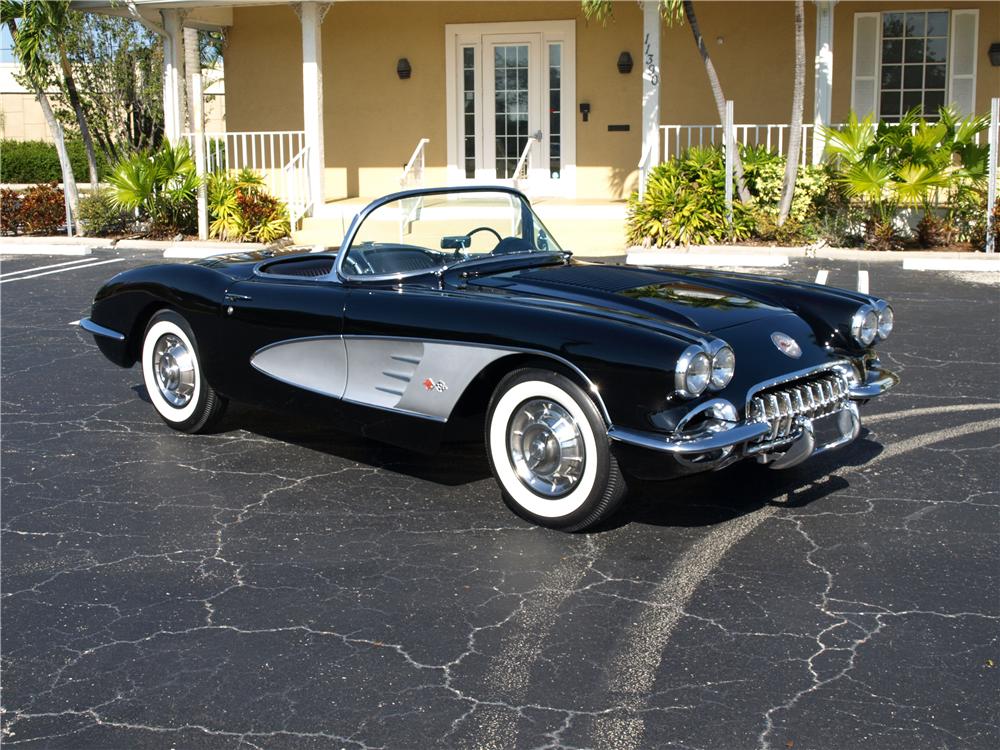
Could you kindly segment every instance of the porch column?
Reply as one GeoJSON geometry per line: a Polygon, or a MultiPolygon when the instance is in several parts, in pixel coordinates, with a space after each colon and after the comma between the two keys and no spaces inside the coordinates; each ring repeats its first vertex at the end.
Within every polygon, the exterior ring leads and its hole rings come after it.
{"type": "Polygon", "coordinates": [[[660,4],[659,0],[643,0],[643,60],[642,137],[643,153],[650,149],[650,166],[660,163],[660,139],[659,135],[660,117],[660,43],[661,27],[660,4]]]}
{"type": "Polygon", "coordinates": [[[165,129],[164,134],[166,139],[172,143],[177,143],[183,131],[185,119],[183,88],[185,84],[184,67],[183,12],[177,9],[165,9],[160,11],[163,22],[163,49],[164,61],[163,104],[165,129]]]}
{"type": "Polygon", "coordinates": [[[822,126],[830,126],[832,88],[834,7],[837,0],[814,0],[817,9],[816,24],[816,51],[814,63],[814,122],[812,152],[812,162],[815,166],[821,162],[825,145],[825,139],[821,131],[822,126]]]}
{"type": "Polygon", "coordinates": [[[325,195],[324,188],[325,167],[324,144],[322,58],[322,43],[321,34],[323,18],[330,7],[329,3],[309,1],[300,3],[299,10],[302,33],[302,76],[304,111],[304,125],[305,143],[309,147],[308,160],[308,175],[312,214],[323,204],[325,195]]]}

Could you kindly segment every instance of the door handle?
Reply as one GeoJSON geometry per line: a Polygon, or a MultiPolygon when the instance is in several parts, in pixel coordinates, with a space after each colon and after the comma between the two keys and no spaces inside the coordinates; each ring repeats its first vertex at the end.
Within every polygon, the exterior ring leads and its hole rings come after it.
{"type": "Polygon", "coordinates": [[[246,295],[238,294],[231,293],[227,292],[224,297],[225,302],[251,301],[252,297],[246,295]]]}

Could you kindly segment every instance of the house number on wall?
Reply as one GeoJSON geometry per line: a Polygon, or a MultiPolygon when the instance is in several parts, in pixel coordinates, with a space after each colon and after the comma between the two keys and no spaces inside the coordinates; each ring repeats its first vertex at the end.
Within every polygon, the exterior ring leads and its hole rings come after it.
{"type": "Polygon", "coordinates": [[[654,62],[653,56],[650,50],[649,39],[649,34],[647,33],[644,38],[645,58],[646,69],[649,75],[649,79],[653,86],[658,86],[659,78],[657,68],[654,62]]]}

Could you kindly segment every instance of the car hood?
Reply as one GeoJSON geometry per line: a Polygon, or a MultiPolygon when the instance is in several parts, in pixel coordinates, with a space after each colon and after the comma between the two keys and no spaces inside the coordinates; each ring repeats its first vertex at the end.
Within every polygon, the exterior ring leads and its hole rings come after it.
{"type": "Polygon", "coordinates": [[[606,265],[569,264],[564,266],[532,269],[515,273],[483,277],[469,284],[485,289],[586,304],[639,316],[663,320],[672,324],[712,332],[757,320],[788,315],[789,310],[740,289],[738,283],[721,276],[717,278],[700,271],[666,271],[606,265]]]}

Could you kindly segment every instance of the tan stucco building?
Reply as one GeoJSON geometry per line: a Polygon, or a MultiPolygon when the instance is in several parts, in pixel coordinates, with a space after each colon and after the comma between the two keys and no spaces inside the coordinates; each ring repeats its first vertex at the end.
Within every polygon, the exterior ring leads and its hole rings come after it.
{"type": "MultiPolygon", "coordinates": [[[[302,213],[322,214],[329,202],[354,196],[368,197],[399,189],[404,163],[413,162],[405,178],[427,184],[514,181],[533,195],[608,203],[625,198],[637,186],[639,163],[652,164],[692,139],[714,137],[712,128],[696,130],[683,126],[720,124],[705,72],[688,26],[662,23],[656,2],[621,1],[606,25],[585,19],[579,2],[370,2],[354,0],[331,2],[225,2],[221,0],[138,0],[131,4],[76,0],[76,8],[134,15],[163,36],[165,48],[165,108],[168,136],[181,137],[183,114],[176,109],[183,25],[226,30],[226,125],[231,134],[226,159],[239,157],[309,194],[302,213]]],[[[953,103],[965,112],[988,113],[990,97],[1000,96],[1000,67],[991,62],[990,45],[1000,42],[1000,2],[979,0],[873,0],[866,2],[815,0],[806,3],[806,159],[819,158],[822,148],[813,125],[843,122],[851,110],[890,120],[915,105],[932,115],[940,104],[953,103]]],[[[756,137],[776,149],[787,137],[793,85],[794,9],[792,2],[699,2],[695,3],[703,35],[737,123],[754,125],[756,137]]]]}

